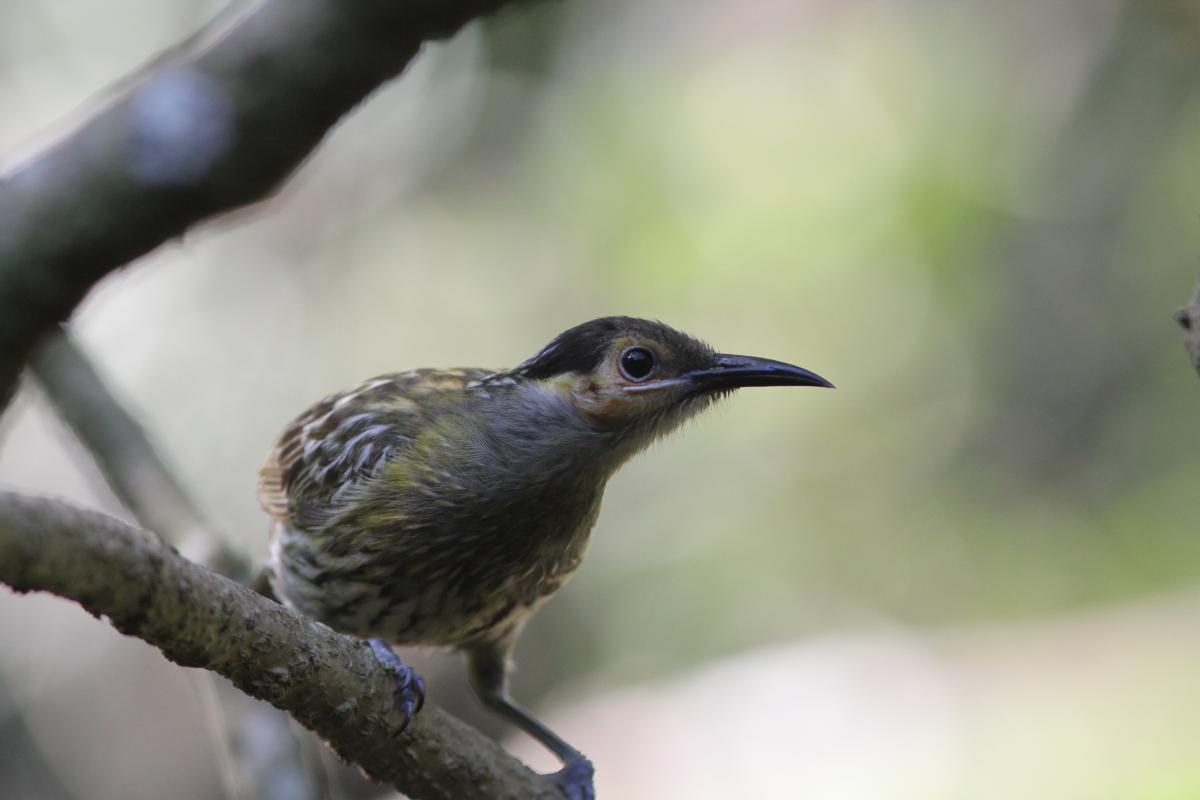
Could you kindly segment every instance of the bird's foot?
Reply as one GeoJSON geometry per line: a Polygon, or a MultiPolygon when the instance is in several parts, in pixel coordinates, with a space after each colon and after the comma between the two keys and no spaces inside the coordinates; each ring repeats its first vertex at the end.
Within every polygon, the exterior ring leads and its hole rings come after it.
{"type": "Polygon", "coordinates": [[[577,755],[565,763],[564,767],[550,776],[558,786],[567,800],[595,800],[595,794],[593,782],[594,770],[592,763],[585,757],[581,755],[577,755]]]}
{"type": "Polygon", "coordinates": [[[397,704],[404,715],[405,721],[401,729],[406,728],[411,718],[423,707],[425,692],[424,680],[413,668],[402,661],[387,643],[380,639],[370,639],[369,643],[377,659],[395,677],[396,683],[395,695],[397,704]]]}

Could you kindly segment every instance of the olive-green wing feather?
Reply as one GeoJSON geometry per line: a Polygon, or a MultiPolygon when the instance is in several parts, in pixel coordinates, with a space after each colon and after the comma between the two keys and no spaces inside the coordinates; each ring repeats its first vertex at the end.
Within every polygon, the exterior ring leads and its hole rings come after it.
{"type": "Polygon", "coordinates": [[[329,396],[308,409],[284,430],[260,471],[257,499],[266,513],[276,521],[311,531],[321,527],[341,510],[356,488],[377,474],[389,459],[399,457],[452,396],[463,394],[469,383],[492,374],[486,370],[423,370],[380,376],[343,393],[329,396]]]}

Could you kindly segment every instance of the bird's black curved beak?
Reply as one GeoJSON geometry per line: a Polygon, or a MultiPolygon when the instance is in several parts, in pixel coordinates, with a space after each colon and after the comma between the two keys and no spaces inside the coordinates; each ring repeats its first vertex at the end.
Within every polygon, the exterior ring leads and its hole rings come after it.
{"type": "Polygon", "coordinates": [[[810,370],[784,362],[758,357],[728,354],[717,354],[712,367],[688,372],[681,376],[691,383],[696,392],[718,391],[746,387],[775,386],[810,386],[834,388],[833,384],[810,370]]]}

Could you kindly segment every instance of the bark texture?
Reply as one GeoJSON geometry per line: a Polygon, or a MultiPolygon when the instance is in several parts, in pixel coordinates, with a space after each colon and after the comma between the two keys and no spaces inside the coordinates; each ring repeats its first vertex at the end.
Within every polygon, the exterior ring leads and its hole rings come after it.
{"type": "Polygon", "coordinates": [[[280,707],[324,739],[343,758],[360,766],[372,779],[392,785],[415,800],[562,800],[553,781],[532,771],[505,753],[496,743],[440,710],[427,705],[402,732],[403,719],[396,711],[393,678],[379,664],[368,645],[290,611],[243,586],[187,560],[157,538],[103,514],[74,507],[59,501],[0,491],[0,580],[18,592],[45,591],[72,599],[125,634],[147,641],[179,665],[211,670],[227,678],[246,693],[280,707]]]}

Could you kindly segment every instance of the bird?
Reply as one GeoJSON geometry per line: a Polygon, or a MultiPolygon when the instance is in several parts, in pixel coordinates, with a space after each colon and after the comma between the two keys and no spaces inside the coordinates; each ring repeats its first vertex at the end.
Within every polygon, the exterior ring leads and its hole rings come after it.
{"type": "Polygon", "coordinates": [[[396,675],[397,701],[408,719],[422,707],[424,681],[391,650],[396,645],[443,645],[464,653],[471,687],[483,705],[542,743],[564,764],[553,776],[569,800],[594,799],[592,763],[509,696],[508,683],[513,645],[527,620],[580,566],[608,479],[631,457],[737,388],[772,386],[833,387],[829,381],[802,367],[770,359],[724,353],[659,321],[614,315],[588,321],[562,332],[528,359],[511,369],[422,369],[383,375],[315,403],[282,431],[259,473],[258,499],[269,520],[269,553],[265,574],[276,597],[286,605],[341,632],[366,639],[380,661],[396,675]]]}

